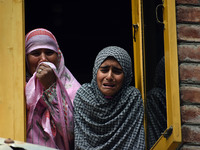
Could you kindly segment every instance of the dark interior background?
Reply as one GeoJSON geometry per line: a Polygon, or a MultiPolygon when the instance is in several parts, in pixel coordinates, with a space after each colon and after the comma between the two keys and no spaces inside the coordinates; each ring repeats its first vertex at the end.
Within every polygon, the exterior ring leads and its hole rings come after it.
{"type": "Polygon", "coordinates": [[[163,35],[164,25],[159,22],[163,22],[163,7],[159,4],[162,4],[162,0],[143,0],[143,4],[144,24],[144,32],[145,48],[146,76],[146,90],[148,91],[152,89],[154,85],[155,71],[156,68],[159,62],[164,55],[164,33],[163,35]]]}
{"type": "Polygon", "coordinates": [[[25,32],[27,33],[31,30],[37,28],[45,28],[51,31],[56,37],[61,50],[63,52],[65,60],[65,64],[75,77],[81,84],[91,81],[92,77],[92,70],[94,61],[97,54],[100,50],[107,46],[114,45],[119,46],[123,48],[128,51],[133,59],[132,27],[131,10],[131,0],[127,1],[105,0],[98,1],[90,0],[64,0],[53,1],[37,0],[25,0],[25,32]]]}

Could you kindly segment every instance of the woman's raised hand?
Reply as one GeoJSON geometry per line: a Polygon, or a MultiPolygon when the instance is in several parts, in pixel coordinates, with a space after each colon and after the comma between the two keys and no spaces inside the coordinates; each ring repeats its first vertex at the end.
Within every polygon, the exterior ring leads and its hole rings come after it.
{"type": "Polygon", "coordinates": [[[49,88],[52,84],[56,82],[57,78],[52,68],[47,65],[43,64],[41,64],[38,68],[36,74],[36,76],[40,82],[43,86],[45,90],[49,88]]]}

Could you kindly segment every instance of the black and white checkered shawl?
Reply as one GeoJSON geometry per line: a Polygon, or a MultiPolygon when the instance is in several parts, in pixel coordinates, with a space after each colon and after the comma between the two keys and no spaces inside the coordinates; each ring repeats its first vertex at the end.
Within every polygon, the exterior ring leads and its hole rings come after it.
{"type": "Polygon", "coordinates": [[[77,93],[74,102],[74,109],[75,131],[75,149],[88,150],[127,150],[145,150],[145,143],[143,121],[144,112],[143,109],[143,102],[139,90],[130,85],[132,77],[132,70],[131,59],[127,52],[121,48],[114,46],[110,46],[100,51],[96,58],[93,70],[93,78],[91,83],[83,84],[77,93]],[[121,89],[115,96],[110,99],[106,99],[103,94],[99,90],[97,84],[96,77],[98,69],[103,62],[108,56],[113,56],[120,64],[124,72],[124,82],[121,89]]]}

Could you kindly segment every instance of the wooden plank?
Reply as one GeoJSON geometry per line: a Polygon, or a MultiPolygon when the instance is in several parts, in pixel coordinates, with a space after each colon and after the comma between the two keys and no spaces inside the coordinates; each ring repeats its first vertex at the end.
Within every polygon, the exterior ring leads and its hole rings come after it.
{"type": "Polygon", "coordinates": [[[0,28],[0,48],[1,52],[0,57],[0,106],[0,137],[9,138],[16,140],[25,141],[25,101],[24,96],[25,74],[25,59],[24,36],[24,0],[0,0],[0,21],[1,19],[0,28]]]}

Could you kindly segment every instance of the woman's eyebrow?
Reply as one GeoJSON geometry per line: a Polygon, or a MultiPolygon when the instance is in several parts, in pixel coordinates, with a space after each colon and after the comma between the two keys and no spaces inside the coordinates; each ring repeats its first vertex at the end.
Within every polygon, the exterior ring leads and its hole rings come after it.
{"type": "Polygon", "coordinates": [[[111,66],[107,65],[105,66],[101,66],[98,68],[109,68],[111,66]]]}
{"type": "Polygon", "coordinates": [[[112,68],[119,71],[123,71],[123,69],[122,68],[114,67],[112,68]]]}
{"type": "Polygon", "coordinates": [[[41,51],[36,50],[31,52],[28,54],[32,54],[39,53],[41,51]]]}
{"type": "Polygon", "coordinates": [[[111,67],[116,70],[123,71],[123,69],[116,67],[112,66],[114,67],[107,65],[106,66],[102,66],[98,67],[103,69],[111,67]]]}

